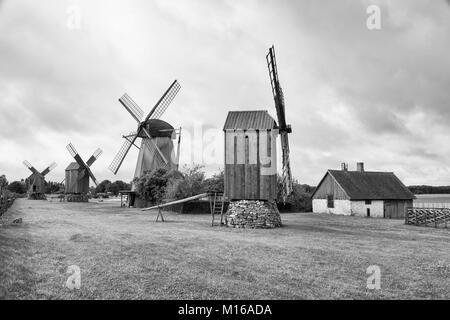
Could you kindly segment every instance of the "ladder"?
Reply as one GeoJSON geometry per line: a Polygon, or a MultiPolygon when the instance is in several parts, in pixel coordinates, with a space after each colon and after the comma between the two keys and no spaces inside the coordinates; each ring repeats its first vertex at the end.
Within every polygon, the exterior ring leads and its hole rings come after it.
{"type": "Polygon", "coordinates": [[[215,192],[210,194],[210,205],[212,217],[212,226],[214,226],[215,220],[215,215],[221,214],[220,215],[220,226],[224,225],[223,221],[224,201],[224,196],[223,192],[215,192]]]}

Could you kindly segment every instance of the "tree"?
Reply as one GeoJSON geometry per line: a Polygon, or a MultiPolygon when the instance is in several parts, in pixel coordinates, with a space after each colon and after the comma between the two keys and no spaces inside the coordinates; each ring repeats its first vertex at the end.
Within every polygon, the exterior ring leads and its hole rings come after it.
{"type": "Polygon", "coordinates": [[[26,186],[24,182],[18,181],[14,181],[8,185],[7,189],[11,192],[19,194],[25,194],[27,190],[26,191],[26,186]]]}
{"type": "Polygon", "coordinates": [[[119,193],[119,191],[124,190],[131,190],[131,184],[127,183],[123,181],[118,180],[110,184],[107,192],[112,192],[116,197],[119,193]]]}
{"type": "Polygon", "coordinates": [[[208,191],[212,192],[216,191],[219,192],[223,192],[224,190],[224,172],[223,170],[218,173],[219,174],[215,174],[210,178],[206,179],[204,183],[205,185],[205,189],[208,191]]]}
{"type": "Polygon", "coordinates": [[[8,182],[5,175],[1,175],[0,178],[0,195],[2,195],[4,190],[8,185],[8,182]]]}
{"type": "Polygon", "coordinates": [[[206,192],[207,188],[205,184],[205,175],[202,169],[203,167],[199,165],[195,165],[191,168],[185,166],[182,173],[178,176],[168,181],[165,198],[168,200],[174,200],[186,198],[206,192]]]}
{"type": "Polygon", "coordinates": [[[111,184],[111,181],[109,180],[104,180],[95,188],[95,192],[98,193],[104,193],[108,192],[111,184]]]}

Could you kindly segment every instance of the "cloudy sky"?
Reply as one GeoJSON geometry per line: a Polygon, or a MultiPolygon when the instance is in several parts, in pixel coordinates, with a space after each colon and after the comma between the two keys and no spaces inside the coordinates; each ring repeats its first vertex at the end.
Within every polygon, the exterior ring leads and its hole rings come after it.
{"type": "Polygon", "coordinates": [[[120,135],[135,129],[135,122],[117,100],[125,91],[147,112],[175,78],[183,87],[163,118],[176,127],[183,127],[182,163],[205,162],[209,174],[223,167],[223,139],[221,129],[229,110],[266,109],[275,116],[265,58],[269,47],[275,43],[280,76],[285,94],[287,119],[294,129],[290,138],[293,175],[302,183],[316,184],[328,168],[339,168],[340,162],[348,162],[351,170],[357,161],[365,161],[367,170],[393,171],[407,184],[450,185],[450,2],[443,0],[430,1],[282,0],[179,0],[113,0],[84,1],[76,0],[0,0],[0,173],[6,174],[10,181],[28,176],[28,171],[20,162],[27,159],[40,170],[55,160],[59,166],[48,176],[48,180],[61,180],[71,157],[65,147],[71,141],[85,159],[99,146],[105,152],[92,168],[98,179],[132,179],[137,155],[136,149],[130,153],[116,178],[107,168],[122,143],[120,135]],[[381,30],[369,30],[367,7],[374,4],[380,8],[381,30]]]}

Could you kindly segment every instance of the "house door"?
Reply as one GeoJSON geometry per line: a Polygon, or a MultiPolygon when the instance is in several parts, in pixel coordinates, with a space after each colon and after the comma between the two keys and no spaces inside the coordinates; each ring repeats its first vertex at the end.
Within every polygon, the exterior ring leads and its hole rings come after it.
{"type": "Polygon", "coordinates": [[[396,218],[397,214],[396,213],[396,206],[391,203],[386,203],[385,201],[384,208],[384,218],[391,219],[392,219],[396,218]]]}

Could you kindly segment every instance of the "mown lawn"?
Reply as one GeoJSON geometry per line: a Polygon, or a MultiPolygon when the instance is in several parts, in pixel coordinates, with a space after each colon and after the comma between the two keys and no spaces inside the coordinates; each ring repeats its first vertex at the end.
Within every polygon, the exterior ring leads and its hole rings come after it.
{"type": "Polygon", "coordinates": [[[405,226],[402,221],[306,214],[282,214],[284,228],[273,230],[239,230],[210,226],[210,217],[206,215],[189,215],[165,214],[167,223],[155,223],[156,212],[143,212],[136,209],[120,209],[116,203],[96,203],[80,204],[18,199],[6,216],[7,223],[0,228],[0,299],[395,299],[450,299],[450,230],[405,226]],[[366,286],[368,276],[365,271],[371,264],[381,267],[381,290],[369,290],[366,286]],[[81,290],[69,290],[65,285],[68,277],[67,268],[75,264],[81,268],[81,290]],[[24,218],[21,225],[9,225],[10,220],[24,218]]]}

